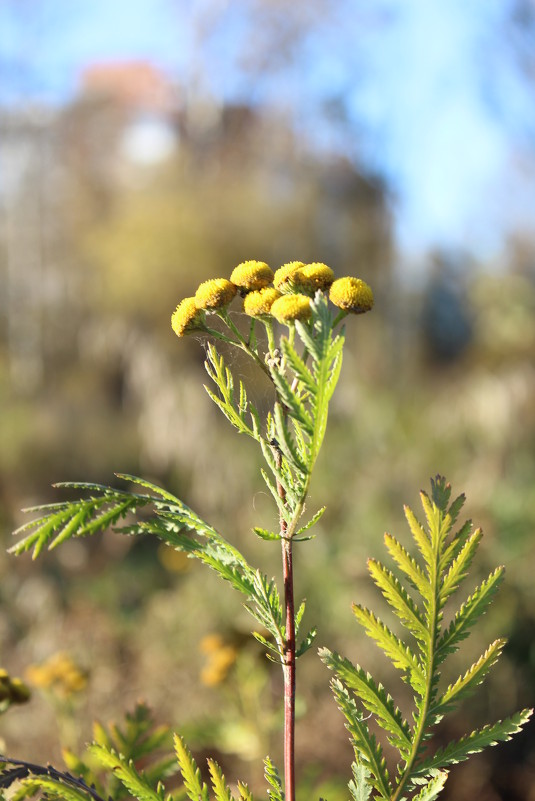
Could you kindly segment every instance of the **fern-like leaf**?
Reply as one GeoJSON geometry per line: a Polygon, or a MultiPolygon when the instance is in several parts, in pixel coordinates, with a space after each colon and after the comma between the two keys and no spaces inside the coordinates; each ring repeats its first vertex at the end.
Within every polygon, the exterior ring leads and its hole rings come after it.
{"type": "Polygon", "coordinates": [[[97,744],[90,746],[89,750],[103,766],[111,769],[114,774],[128,791],[139,801],[164,801],[165,796],[163,786],[159,785],[154,789],[143,775],[136,770],[133,761],[128,761],[123,757],[115,752],[97,744]]]}
{"type": "Polygon", "coordinates": [[[447,771],[437,771],[415,796],[413,797],[412,801],[433,801],[439,796],[445,785],[448,775],[447,771]]]}
{"type": "Polygon", "coordinates": [[[278,770],[268,756],[264,761],[265,770],[264,771],[265,779],[269,786],[268,793],[268,797],[273,801],[285,801],[285,795],[283,790],[281,778],[278,770]]]}
{"type": "Polygon", "coordinates": [[[368,801],[373,788],[369,782],[370,772],[363,764],[355,761],[352,765],[353,778],[348,784],[348,785],[353,801],[368,801]]]}
{"type": "Polygon", "coordinates": [[[424,648],[427,648],[430,636],[424,617],[410,596],[393,573],[376,560],[368,559],[368,569],[371,575],[395,613],[410,630],[424,648]]]}
{"type": "Polygon", "coordinates": [[[357,604],[353,604],[352,609],[356,618],[365,629],[368,634],[391,660],[394,666],[405,673],[404,677],[421,696],[425,693],[425,678],[421,664],[411,649],[406,645],[378,618],[368,609],[357,604]]]}
{"type": "MultiPolygon", "coordinates": [[[[309,413],[302,400],[283,374],[279,371],[272,371],[272,376],[280,398],[285,407],[287,413],[294,418],[310,437],[313,432],[313,422],[309,413]]],[[[291,346],[287,345],[286,352],[291,351],[297,358],[297,355],[291,346]]]]}
{"type": "Polygon", "coordinates": [[[447,600],[458,588],[467,575],[482,537],[482,533],[481,529],[477,529],[464,543],[445,574],[440,590],[439,601],[441,608],[445,604],[447,600]]]}
{"type": "Polygon", "coordinates": [[[329,668],[334,671],[343,683],[357,695],[366,709],[375,715],[378,723],[387,733],[389,741],[398,748],[401,753],[406,756],[411,752],[411,739],[409,726],[393,702],[391,696],[386,693],[382,685],[375,682],[370,674],[364,671],[360,666],[352,664],[349,660],[323,647],[319,652],[320,657],[329,668]]]}
{"type": "Polygon", "coordinates": [[[254,439],[258,439],[258,428],[254,425],[255,412],[249,410],[247,395],[243,382],[239,381],[239,398],[236,402],[233,376],[231,371],[225,364],[223,357],[219,355],[212,343],[208,343],[208,356],[205,362],[206,371],[220,392],[219,397],[207,387],[204,387],[208,395],[238,431],[246,434],[254,439]],[[249,412],[253,420],[252,428],[246,421],[246,417],[249,412]]]}
{"type": "Polygon", "coordinates": [[[202,780],[201,775],[196,763],[184,741],[178,734],[175,734],[174,741],[175,751],[186,791],[191,801],[209,801],[209,797],[208,788],[202,780]]]}
{"type": "Polygon", "coordinates": [[[488,608],[495,594],[503,580],[505,570],[504,567],[498,567],[478,587],[461,606],[448,627],[437,642],[436,658],[437,664],[443,662],[446,657],[457,649],[460,642],[468,636],[470,629],[474,624],[488,608]]]}
{"type": "Polygon", "coordinates": [[[27,780],[23,783],[22,793],[18,793],[18,798],[30,798],[35,796],[38,791],[45,793],[45,797],[51,799],[59,799],[59,801],[88,801],[87,794],[61,781],[45,776],[41,776],[38,778],[27,780]]]}
{"type": "Polygon", "coordinates": [[[237,784],[240,795],[240,801],[254,801],[254,798],[247,784],[246,784],[238,780],[237,784]]]}
{"type": "Polygon", "coordinates": [[[386,761],[381,747],[374,736],[369,730],[353,699],[342,682],[334,678],[331,683],[332,689],[339,707],[346,719],[346,727],[351,735],[352,743],[359,758],[369,769],[369,782],[379,793],[381,798],[389,801],[391,790],[390,780],[386,766],[386,761]]]}
{"type": "Polygon", "coordinates": [[[504,568],[498,568],[474,590],[454,615],[448,626],[443,624],[443,607],[467,576],[481,538],[479,529],[473,533],[470,520],[452,534],[452,529],[464,502],[464,496],[459,496],[450,504],[451,487],[439,475],[432,483],[431,497],[421,492],[427,530],[423,527],[409,508],[405,507],[407,521],[423,564],[389,534],[385,541],[391,556],[410,586],[411,595],[396,575],[376,560],[369,560],[369,571],[394,613],[418,642],[417,654],[369,610],[356,603],[353,607],[354,615],[366,632],[401,671],[414,690],[414,725],[410,728],[386,691],[359,666],[325,650],[320,655],[341,681],[333,684],[335,696],[348,722],[358,759],[371,773],[369,781],[388,801],[402,801],[411,792],[413,801],[430,801],[438,796],[447,777],[443,769],[499,741],[508,740],[525,722],[531,713],[529,709],[508,719],[475,731],[429,756],[426,750],[434,727],[449,712],[481,684],[499,657],[505,642],[497,639],[466,672],[440,692],[440,667],[448,655],[455,651],[490,604],[503,577],[504,568]],[[360,718],[347,688],[351,689],[384,730],[391,744],[397,747],[400,755],[392,797],[385,791],[385,775],[377,759],[380,754],[366,726],[360,718]]]}
{"type": "Polygon", "coordinates": [[[409,553],[393,536],[386,534],[384,539],[385,544],[391,555],[399,567],[406,575],[414,589],[416,589],[425,600],[429,603],[432,593],[432,589],[429,580],[422,570],[419,564],[409,553]]]}
{"type": "Polygon", "coordinates": [[[497,661],[506,643],[505,639],[499,639],[492,643],[478,661],[473,664],[465,674],[449,686],[433,708],[432,712],[442,715],[449,711],[462,699],[472,693],[485,678],[492,667],[497,661]]]}
{"type": "Polygon", "coordinates": [[[429,537],[419,522],[411,508],[408,506],[404,506],[404,511],[406,519],[414,539],[427,565],[428,571],[432,572],[434,564],[434,560],[433,547],[429,537]]]}
{"type": "Polygon", "coordinates": [[[33,549],[33,560],[37,557],[45,547],[54,547],[69,538],[95,534],[116,524],[119,520],[140,507],[153,503],[153,498],[126,492],[95,484],[85,484],[75,485],[65,484],[54,485],[58,487],[75,487],[91,493],[89,497],[84,499],[28,508],[24,512],[45,512],[41,516],[21,526],[14,532],[15,536],[25,534],[22,540],[8,550],[12,553],[19,554],[33,549]]]}
{"type": "Polygon", "coordinates": [[[470,755],[478,753],[490,746],[510,740],[513,735],[519,732],[533,714],[533,709],[526,709],[506,719],[476,730],[457,741],[453,741],[443,748],[437,750],[434,756],[418,765],[418,773],[427,772],[433,769],[439,769],[466,760],[470,755]]]}
{"type": "Polygon", "coordinates": [[[225,780],[225,778],[219,765],[213,759],[207,759],[208,765],[215,797],[215,801],[235,801],[225,780]]]}
{"type": "Polygon", "coordinates": [[[286,338],[283,338],[281,343],[284,356],[294,374],[306,390],[311,393],[315,393],[316,385],[315,379],[311,372],[301,357],[297,353],[286,338]]]}

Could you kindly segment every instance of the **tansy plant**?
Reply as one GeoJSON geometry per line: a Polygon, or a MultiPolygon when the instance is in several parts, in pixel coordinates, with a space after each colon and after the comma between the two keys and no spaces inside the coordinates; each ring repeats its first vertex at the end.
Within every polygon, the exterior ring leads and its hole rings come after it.
{"type": "MultiPolygon", "coordinates": [[[[326,264],[291,262],[273,272],[265,262],[248,261],[235,268],[229,277],[202,282],[194,296],[181,301],[172,316],[172,327],[178,338],[193,333],[208,338],[206,369],[212,384],[206,391],[237,431],[256,441],[264,461],[262,475],[278,511],[278,530],[254,529],[256,536],[278,543],[282,553],[282,592],[271,577],[251,565],[236,547],[175,495],[137,477],[119,475],[137,487],[137,492],[93,484],[62,484],[85,492],[83,499],[34,508],[38,516],[17,531],[24,536],[12,550],[18,554],[33,549],[34,556],[71,538],[93,534],[111,526],[124,535],[151,535],[209,566],[245,598],[245,605],[261,630],[254,634],[272,660],[280,665],[284,679],[284,777],[267,757],[264,765],[269,799],[295,801],[294,736],[297,661],[313,644],[316,630],[301,631],[305,605],[294,601],[293,548],[309,538],[324,509],[305,515],[307,493],[326,430],[329,406],[342,366],[345,317],[370,311],[374,301],[371,288],[357,277],[338,278],[326,264]],[[214,345],[219,340],[242,350],[272,382],[275,401],[263,418],[214,345]],[[236,296],[241,296],[244,316],[250,320],[246,334],[229,310],[236,296]],[[119,521],[146,506],[154,516],[126,525],[119,521]]],[[[423,523],[407,507],[406,515],[413,541],[409,548],[388,534],[385,541],[394,569],[370,559],[369,571],[398,622],[395,631],[371,610],[357,603],[352,608],[357,621],[398,670],[415,698],[412,714],[407,718],[384,687],[362,667],[323,647],[319,654],[333,674],[332,690],[346,721],[355,755],[349,789],[353,801],[372,799],[430,801],[440,795],[450,766],[489,746],[509,739],[528,719],[531,709],[471,732],[444,747],[433,748],[432,736],[441,719],[477,688],[497,660],[505,642],[496,639],[473,665],[450,683],[442,679],[443,666],[488,607],[502,579],[503,567],[494,571],[451,613],[452,601],[468,573],[482,537],[468,521],[455,528],[465,496],[451,500],[450,486],[440,476],[431,482],[431,494],[422,493],[423,523]],[[383,748],[388,742],[398,758],[387,762],[383,748]]],[[[86,760],[67,755],[69,773],[5,759],[3,786],[18,778],[17,800],[40,789],[50,798],[100,801],[99,788],[117,799],[126,793],[142,801],[188,798],[192,801],[246,801],[254,798],[247,786],[238,782],[232,792],[216,763],[209,760],[210,788],[205,782],[182,738],[175,736],[175,753],[184,788],[165,794],[163,783],[173,767],[168,758],[140,769],[136,760],[162,744],[162,733],[148,734],[147,716],[131,716],[128,731],[111,735],[100,728],[86,760]],[[114,782],[104,785],[95,778],[95,763],[113,772],[114,782]]]]}

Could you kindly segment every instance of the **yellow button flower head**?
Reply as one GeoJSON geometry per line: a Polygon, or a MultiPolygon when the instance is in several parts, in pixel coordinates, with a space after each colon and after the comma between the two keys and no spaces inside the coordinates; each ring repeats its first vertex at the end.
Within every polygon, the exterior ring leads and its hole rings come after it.
{"type": "Polygon", "coordinates": [[[266,263],[252,260],[243,262],[236,267],[231,274],[230,281],[238,287],[241,292],[248,292],[260,289],[269,285],[273,279],[274,275],[272,270],[266,263]]]}
{"type": "Polygon", "coordinates": [[[297,261],[293,261],[283,265],[275,272],[273,280],[275,288],[281,292],[285,292],[292,291],[292,279],[296,272],[301,268],[305,266],[303,262],[297,261]]]}
{"type": "Polygon", "coordinates": [[[289,323],[298,320],[304,320],[309,318],[312,314],[310,297],[300,294],[293,294],[291,295],[284,295],[274,302],[271,308],[271,314],[281,323],[289,323]]]}
{"type": "Polygon", "coordinates": [[[202,327],[203,319],[203,312],[198,309],[194,297],[188,297],[180,302],[171,317],[171,323],[173,330],[178,337],[181,337],[188,332],[197,328],[202,327]]]}
{"type": "Polygon", "coordinates": [[[251,292],[244,298],[244,313],[252,317],[259,317],[269,315],[272,305],[277,299],[281,297],[281,293],[276,289],[272,287],[264,287],[266,288],[251,292]]]}
{"type": "Polygon", "coordinates": [[[374,298],[372,290],[365,282],[358,278],[352,277],[345,277],[335,280],[330,288],[329,297],[334,305],[346,311],[358,314],[371,310],[374,304],[374,298]]]}
{"type": "Polygon", "coordinates": [[[331,268],[322,263],[312,263],[303,266],[296,271],[292,278],[295,287],[302,291],[309,291],[314,292],[317,290],[325,290],[334,282],[334,273],[331,268]]]}
{"type": "Polygon", "coordinates": [[[65,697],[81,691],[87,686],[87,676],[76,664],[69,655],[61,651],[53,655],[45,662],[40,665],[32,665],[28,667],[26,674],[29,682],[35,686],[50,690],[65,697]]]}
{"type": "Polygon", "coordinates": [[[238,656],[238,651],[234,646],[225,643],[222,637],[218,635],[209,635],[201,639],[200,648],[208,657],[207,663],[203,668],[201,672],[201,682],[208,686],[214,686],[223,682],[226,678],[230,669],[235,662],[238,656]]]}
{"type": "Polygon", "coordinates": [[[235,285],[226,279],[211,279],[200,284],[195,295],[195,302],[198,309],[215,310],[223,307],[229,304],[236,294],[237,288],[235,285]]]}

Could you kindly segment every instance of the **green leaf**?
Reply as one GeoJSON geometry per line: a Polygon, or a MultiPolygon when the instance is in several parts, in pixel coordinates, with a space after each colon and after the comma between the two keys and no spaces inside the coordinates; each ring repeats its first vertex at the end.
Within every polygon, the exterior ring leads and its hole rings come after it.
{"type": "Polygon", "coordinates": [[[314,393],[316,389],[315,379],[309,369],[286,338],[283,338],[281,343],[284,356],[294,374],[307,390],[314,393]]]}
{"type": "Polygon", "coordinates": [[[454,560],[455,560],[469,538],[472,534],[473,526],[471,520],[467,520],[454,536],[453,536],[451,541],[441,556],[439,563],[439,569],[441,573],[443,573],[448,570],[454,560]]]}
{"type": "Polygon", "coordinates": [[[296,613],[294,617],[295,621],[295,630],[296,636],[299,632],[301,623],[306,609],[306,600],[303,600],[299,606],[296,613]]]}
{"type": "Polygon", "coordinates": [[[441,607],[445,604],[447,600],[458,588],[461,583],[466,577],[482,537],[482,533],[481,529],[477,529],[466,541],[453,561],[444,577],[440,588],[439,601],[441,607]]]}
{"type": "Polygon", "coordinates": [[[261,634],[259,632],[253,631],[252,634],[255,639],[269,651],[276,653],[279,657],[279,649],[276,643],[272,642],[268,640],[261,634]]]}
{"type": "Polygon", "coordinates": [[[254,527],[253,530],[256,535],[260,538],[264,540],[270,541],[275,540],[281,540],[281,535],[277,533],[269,531],[265,529],[258,527],[254,527]]]}
{"type": "Polygon", "coordinates": [[[240,795],[241,801],[254,801],[253,795],[246,784],[238,780],[237,784],[240,795]]]}
{"type": "Polygon", "coordinates": [[[478,661],[474,663],[464,675],[448,686],[445,692],[432,709],[433,714],[437,713],[442,715],[449,711],[463,698],[472,693],[485,678],[492,667],[497,661],[506,643],[506,639],[499,639],[492,643],[478,661]]]}
{"type": "Polygon", "coordinates": [[[164,793],[161,785],[155,790],[151,787],[145,777],[136,770],[132,761],[127,762],[124,758],[114,752],[109,750],[98,744],[94,744],[89,747],[89,752],[94,755],[103,766],[110,768],[127,790],[139,801],[164,801],[164,793]]]}
{"type": "MultiPolygon", "coordinates": [[[[276,481],[280,484],[284,491],[285,495],[284,502],[288,503],[289,499],[295,502],[299,481],[291,471],[289,471],[287,460],[284,459],[284,453],[275,438],[272,441],[277,443],[270,446],[261,439],[261,447],[264,458],[270,469],[276,481]],[[272,448],[276,448],[280,454],[280,462],[276,461],[273,453],[272,448]],[[285,464],[287,469],[284,470],[285,464]]],[[[278,489],[272,489],[277,494],[276,501],[280,511],[282,505],[287,515],[288,511],[284,505],[283,500],[278,493],[278,489]]],[[[261,470],[263,476],[267,483],[265,471],[261,470]]]]}
{"type": "Polygon", "coordinates": [[[533,709],[526,709],[505,720],[484,727],[473,732],[457,741],[450,742],[446,747],[438,749],[433,756],[418,765],[418,774],[427,773],[430,769],[441,768],[466,760],[472,754],[479,753],[486,747],[510,740],[513,735],[521,730],[533,713],[533,709]]]}
{"type": "Polygon", "coordinates": [[[34,795],[34,787],[45,793],[48,798],[59,799],[62,801],[88,801],[88,797],[87,793],[81,791],[61,781],[45,776],[39,776],[28,781],[29,798],[34,795]]]}
{"type": "Polygon", "coordinates": [[[206,392],[231,423],[238,431],[256,439],[258,431],[246,424],[246,416],[248,412],[248,404],[246,391],[243,383],[239,381],[239,401],[235,401],[234,381],[232,373],[225,364],[223,357],[219,355],[214,346],[209,342],[208,347],[208,356],[205,362],[206,371],[219,390],[220,398],[205,385],[206,392]]]}
{"type": "Polygon", "coordinates": [[[326,509],[325,505],[324,507],[320,508],[308,522],[298,529],[298,530],[294,536],[294,540],[298,540],[302,534],[311,528],[320,520],[324,513],[326,509]]]}
{"type": "MultiPolygon", "coordinates": [[[[309,473],[307,467],[302,460],[289,430],[280,404],[276,403],[274,407],[274,416],[275,428],[279,446],[285,456],[301,473],[305,474],[309,473]]],[[[287,492],[290,490],[287,487],[287,492]]]]}
{"type": "Polygon", "coordinates": [[[433,801],[438,797],[445,785],[445,783],[448,777],[448,773],[444,771],[439,771],[429,780],[416,796],[413,797],[412,801],[433,801]]]}
{"type": "Polygon", "coordinates": [[[254,574],[252,597],[257,608],[252,610],[247,607],[254,617],[265,626],[275,637],[279,644],[283,641],[284,615],[277,587],[274,580],[270,579],[259,571],[254,574]]]}
{"type": "Polygon", "coordinates": [[[448,654],[456,650],[460,641],[467,637],[471,626],[485,613],[502,581],[505,570],[503,566],[493,571],[486,580],[482,582],[474,592],[461,606],[447,629],[438,641],[435,658],[437,665],[444,661],[448,654]]]}
{"type": "Polygon", "coordinates": [[[420,497],[428,525],[432,547],[438,552],[442,540],[447,528],[444,524],[443,507],[431,501],[426,492],[420,491],[420,497]]]}
{"type": "Polygon", "coordinates": [[[392,535],[386,534],[384,538],[386,546],[392,557],[407,577],[412,585],[421,595],[429,603],[432,596],[432,588],[428,579],[417,562],[399,542],[392,535]]]}
{"type": "MultiPolygon", "coordinates": [[[[444,477],[437,474],[434,478],[431,479],[431,496],[432,500],[439,510],[446,511],[451,495],[451,486],[444,477]]],[[[455,503],[458,503],[460,499],[464,497],[461,494],[455,503]]]]}
{"type": "Polygon", "coordinates": [[[268,797],[274,801],[285,801],[285,795],[283,790],[279,772],[268,756],[264,761],[265,769],[264,774],[267,782],[270,787],[268,790],[268,797]]]}
{"type": "Polygon", "coordinates": [[[381,798],[389,801],[391,790],[390,781],[384,756],[380,745],[373,734],[371,734],[347,689],[339,680],[333,678],[331,685],[338,704],[347,721],[346,726],[351,735],[358,761],[365,764],[370,769],[369,782],[380,794],[381,798]]]}
{"type": "MultiPolygon", "coordinates": [[[[11,553],[20,554],[33,548],[33,559],[37,557],[44,547],[53,547],[68,538],[97,533],[115,524],[129,512],[153,502],[152,498],[92,484],[76,485],[77,488],[90,491],[94,494],[88,498],[32,508],[26,511],[45,511],[44,515],[21,526],[14,532],[15,536],[22,533],[29,532],[21,541],[9,549],[11,553]]],[[[67,484],[55,486],[72,486],[67,484]]]]}
{"type": "Polygon", "coordinates": [[[271,373],[278,392],[278,396],[284,405],[287,411],[300,425],[310,436],[313,431],[313,422],[310,415],[300,397],[297,388],[293,388],[280,371],[272,370],[271,373]]]}
{"type": "Polygon", "coordinates": [[[367,710],[375,715],[380,726],[387,732],[388,739],[405,757],[410,753],[412,744],[409,724],[404,720],[400,711],[394,704],[393,700],[381,684],[377,684],[371,675],[363,670],[360,666],[352,664],[349,660],[326,648],[320,648],[319,655],[324,662],[348,688],[355,692],[367,710]]]}
{"type": "Polygon", "coordinates": [[[372,577],[395,613],[425,648],[427,647],[430,637],[426,624],[419,609],[391,571],[375,560],[368,559],[368,569],[372,577]]]}
{"type": "Polygon", "coordinates": [[[215,801],[235,801],[226,782],[220,766],[212,759],[207,760],[215,797],[215,801]]]}
{"type": "Polygon", "coordinates": [[[202,781],[200,772],[190,752],[183,739],[177,734],[175,734],[174,741],[175,751],[186,790],[191,801],[209,801],[209,795],[207,786],[202,781]]]}
{"type": "Polygon", "coordinates": [[[411,649],[407,646],[379,619],[368,609],[353,603],[352,610],[356,618],[365,629],[368,634],[391,660],[395,667],[405,672],[407,678],[412,686],[420,695],[424,695],[426,686],[422,666],[411,649]]]}
{"type": "Polygon", "coordinates": [[[222,579],[227,581],[238,591],[247,597],[253,596],[253,586],[252,571],[245,569],[243,565],[236,563],[233,558],[229,560],[224,553],[215,551],[211,549],[198,547],[200,548],[193,554],[205,564],[212,568],[222,579]]]}
{"type": "Polygon", "coordinates": [[[355,761],[352,765],[353,778],[348,785],[353,801],[368,801],[372,790],[372,787],[368,780],[371,772],[361,763],[355,761]]]}
{"type": "Polygon", "coordinates": [[[409,506],[404,506],[404,510],[406,519],[414,539],[425,561],[430,572],[433,570],[434,562],[434,555],[432,543],[428,535],[422,527],[415,515],[409,506]]]}
{"type": "Polygon", "coordinates": [[[314,643],[316,639],[317,635],[317,629],[313,627],[305,636],[301,642],[298,646],[296,650],[296,658],[302,656],[305,652],[309,650],[314,643]]]}

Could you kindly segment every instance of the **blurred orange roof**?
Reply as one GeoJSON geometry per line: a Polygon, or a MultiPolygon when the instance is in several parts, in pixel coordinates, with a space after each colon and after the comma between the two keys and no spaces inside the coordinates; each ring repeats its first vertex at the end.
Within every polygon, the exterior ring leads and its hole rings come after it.
{"type": "Polygon", "coordinates": [[[135,60],[133,61],[111,61],[92,64],[85,68],[81,75],[81,86],[83,94],[94,94],[103,95],[126,106],[146,110],[161,112],[169,111],[176,106],[176,89],[172,84],[169,78],[164,72],[148,61],[135,60]]]}

